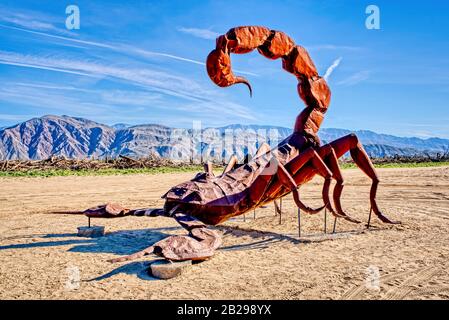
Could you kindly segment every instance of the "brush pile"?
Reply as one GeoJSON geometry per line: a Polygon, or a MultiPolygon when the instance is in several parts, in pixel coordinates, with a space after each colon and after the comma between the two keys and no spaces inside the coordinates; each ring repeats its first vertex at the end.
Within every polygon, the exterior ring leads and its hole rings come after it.
{"type": "Polygon", "coordinates": [[[118,158],[110,159],[69,159],[53,156],[44,160],[6,160],[0,161],[0,171],[15,172],[41,171],[56,170],[67,170],[76,171],[87,170],[120,169],[141,169],[163,167],[179,167],[185,165],[180,163],[174,162],[168,159],[158,158],[149,155],[147,158],[134,159],[126,156],[119,156],[118,158]]]}
{"type": "MultiPolygon", "coordinates": [[[[193,164],[192,162],[179,162],[151,155],[145,158],[140,158],[136,159],[122,155],[117,158],[93,159],[68,159],[64,157],[53,156],[44,160],[0,160],[0,172],[19,172],[42,171],[60,170],[77,171],[94,171],[112,169],[144,169],[165,167],[174,168],[184,168],[193,167],[197,168],[200,163],[193,164]]],[[[449,154],[430,156],[415,156],[411,157],[399,156],[379,158],[372,158],[373,164],[415,163],[442,162],[449,162],[449,154]]],[[[351,157],[339,160],[344,163],[352,163],[351,157]]],[[[214,163],[215,166],[223,166],[223,163],[214,163]]]]}

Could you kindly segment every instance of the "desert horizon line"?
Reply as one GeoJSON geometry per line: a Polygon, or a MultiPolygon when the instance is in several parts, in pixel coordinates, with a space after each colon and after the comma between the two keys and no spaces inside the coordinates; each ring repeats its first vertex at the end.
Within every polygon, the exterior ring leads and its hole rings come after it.
{"type": "MultiPolygon", "coordinates": [[[[192,120],[192,127],[172,126],[155,122],[145,122],[133,124],[122,122],[108,123],[90,119],[91,118],[80,116],[75,116],[64,114],[59,115],[55,114],[46,114],[46,115],[30,117],[27,120],[19,121],[14,124],[0,127],[0,131],[14,127],[22,123],[37,119],[42,119],[48,117],[54,117],[61,118],[66,117],[70,118],[88,120],[114,129],[119,130],[142,126],[160,126],[175,129],[184,129],[188,130],[193,128],[193,123],[202,123],[202,120],[192,120]],[[123,125],[125,127],[120,129],[114,128],[119,125],[123,125]]],[[[322,127],[321,130],[341,130],[353,132],[371,132],[380,135],[384,135],[402,138],[416,138],[421,140],[436,139],[449,140],[448,138],[436,136],[422,137],[414,135],[404,136],[364,129],[353,129],[334,127],[322,127]]],[[[219,129],[233,126],[254,127],[283,128],[281,129],[293,130],[293,126],[289,127],[281,125],[269,124],[257,124],[253,123],[245,124],[234,122],[234,123],[212,126],[201,126],[201,130],[212,129],[219,129]]]]}

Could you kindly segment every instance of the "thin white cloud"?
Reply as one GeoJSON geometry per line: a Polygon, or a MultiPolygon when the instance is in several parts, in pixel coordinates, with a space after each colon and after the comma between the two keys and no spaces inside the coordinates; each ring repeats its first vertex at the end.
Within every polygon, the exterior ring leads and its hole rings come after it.
{"type": "MultiPolygon", "coordinates": [[[[26,115],[10,114],[0,113],[0,120],[3,121],[25,121],[35,116],[32,115],[26,115]]],[[[4,126],[3,128],[5,128],[4,126]]],[[[1,127],[0,129],[1,131],[1,127]]]]}
{"type": "MultiPolygon", "coordinates": [[[[72,57],[28,55],[0,50],[0,64],[33,69],[37,69],[85,77],[103,78],[118,82],[123,82],[140,88],[147,93],[118,92],[112,93],[103,93],[98,102],[91,97],[99,93],[87,89],[51,84],[28,84],[28,88],[34,91],[23,90],[24,82],[22,88],[3,90],[0,98],[15,103],[23,103],[37,107],[44,105],[53,108],[63,110],[76,110],[86,112],[93,107],[103,111],[108,110],[109,105],[148,105],[149,100],[153,102],[163,95],[167,95],[184,100],[184,103],[180,103],[179,110],[184,108],[190,103],[190,110],[206,116],[220,114],[224,117],[239,117],[247,119],[255,119],[252,113],[244,106],[226,101],[225,95],[219,93],[217,89],[206,89],[188,77],[178,76],[162,71],[139,65],[138,61],[130,67],[127,63],[126,67],[106,61],[101,56],[99,60],[73,59],[72,57]],[[67,92],[69,97],[55,91],[62,90],[78,91],[83,93],[79,98],[67,92]]],[[[0,28],[19,31],[46,38],[52,39],[55,44],[86,49],[94,47],[115,52],[125,56],[132,56],[142,58],[162,57],[204,66],[205,62],[192,59],[168,53],[151,51],[120,43],[91,41],[74,38],[75,34],[56,27],[59,22],[52,17],[41,19],[42,15],[26,12],[21,13],[7,12],[2,9],[0,13],[0,28]]],[[[199,34],[197,29],[197,35],[204,37],[211,37],[216,35],[212,31],[199,34]]],[[[160,107],[164,109],[169,109],[173,106],[171,101],[160,107]]],[[[258,76],[254,73],[234,70],[239,73],[258,76]]],[[[188,33],[195,30],[183,30],[188,33]]]]}
{"type": "MultiPolygon", "coordinates": [[[[48,33],[29,30],[22,28],[4,25],[0,23],[0,27],[1,27],[24,32],[41,36],[74,43],[93,46],[102,48],[107,49],[125,54],[132,54],[136,55],[140,57],[149,58],[153,57],[158,56],[191,63],[204,66],[205,62],[195,60],[171,54],[146,50],[136,47],[124,44],[116,43],[111,44],[92,41],[82,40],[73,38],[50,34],[48,33]]],[[[237,73],[249,75],[254,76],[259,76],[254,73],[236,69],[234,71],[237,73]]]]}
{"type": "MultiPolygon", "coordinates": [[[[98,119],[122,119],[128,121],[135,113],[142,114],[136,118],[141,120],[143,115],[150,115],[153,120],[160,116],[162,121],[168,121],[161,114],[180,112],[185,113],[194,118],[209,119],[217,118],[216,114],[220,113],[220,119],[234,119],[238,117],[249,120],[254,120],[255,118],[250,111],[238,104],[222,100],[193,102],[189,103],[181,102],[167,103],[161,95],[146,91],[128,90],[87,89],[70,86],[62,86],[49,83],[34,83],[6,82],[3,86],[0,95],[0,101],[23,104],[41,110],[44,105],[46,110],[52,109],[51,113],[76,115],[98,119]],[[80,91],[84,94],[73,94],[66,91],[80,91]]],[[[169,119],[175,124],[179,119],[169,119]]],[[[0,120],[9,120],[5,118],[0,120]]]]}
{"type": "Polygon", "coordinates": [[[146,106],[153,105],[156,103],[164,104],[164,101],[161,94],[157,94],[143,91],[119,90],[101,90],[97,92],[104,103],[108,104],[128,106],[146,106]]]}
{"type": "Polygon", "coordinates": [[[364,49],[362,47],[352,46],[339,45],[327,44],[323,44],[321,45],[316,45],[306,46],[306,48],[310,51],[315,51],[332,50],[336,50],[355,51],[359,51],[364,49]]]}
{"type": "Polygon", "coordinates": [[[146,91],[126,90],[114,90],[110,89],[106,90],[98,89],[89,89],[72,86],[58,85],[59,84],[37,83],[12,82],[8,84],[15,87],[19,86],[31,88],[35,88],[49,90],[53,92],[56,90],[61,91],[74,92],[78,92],[95,95],[95,100],[100,100],[107,104],[116,105],[136,105],[145,106],[150,103],[159,102],[163,102],[162,95],[146,91]]]}
{"type": "Polygon", "coordinates": [[[81,40],[69,37],[62,36],[50,34],[49,33],[30,30],[22,28],[0,24],[0,27],[24,32],[37,35],[51,38],[66,41],[68,41],[80,44],[88,45],[105,48],[110,49],[115,49],[114,46],[106,44],[93,41],[89,41],[81,40]]]}
{"type": "MultiPolygon", "coordinates": [[[[186,58],[170,54],[151,51],[149,51],[129,46],[124,46],[122,47],[127,49],[126,52],[131,52],[131,51],[141,56],[147,57],[156,56],[167,57],[173,59],[192,63],[205,66],[205,62],[203,62],[186,58]]],[[[258,74],[241,70],[235,69],[233,69],[234,72],[253,76],[258,76],[258,74]]]]}
{"type": "Polygon", "coordinates": [[[339,85],[348,86],[352,86],[369,79],[370,73],[369,71],[361,71],[359,72],[358,72],[337,83],[339,85]]]}
{"type": "MultiPolygon", "coordinates": [[[[23,55],[15,53],[0,51],[0,64],[6,64],[30,68],[34,68],[85,76],[102,78],[106,78],[115,81],[119,81],[139,87],[153,93],[157,93],[174,97],[184,100],[183,105],[186,101],[195,102],[192,105],[202,106],[203,111],[231,115],[247,119],[253,119],[254,117],[245,106],[240,105],[225,101],[223,96],[217,94],[215,90],[207,90],[191,79],[173,75],[160,71],[147,68],[124,68],[117,66],[103,64],[98,62],[69,59],[64,59],[53,57],[42,57],[30,55],[23,55]]],[[[103,98],[104,104],[113,103],[114,97],[105,95],[103,98]]],[[[150,97],[141,95],[135,98],[144,103],[144,100],[150,97]]],[[[123,94],[119,97],[124,105],[126,99],[123,94]]],[[[44,102],[41,99],[39,103],[44,102]]],[[[19,98],[16,102],[20,102],[19,98]]]]}
{"type": "Polygon", "coordinates": [[[93,75],[86,73],[79,72],[66,69],[62,69],[53,67],[44,66],[40,65],[36,65],[18,62],[7,61],[0,58],[0,64],[16,66],[31,68],[44,70],[53,71],[71,74],[86,76],[93,76],[93,75]]]}
{"type": "Polygon", "coordinates": [[[69,34],[73,35],[74,33],[64,29],[56,27],[53,22],[61,19],[54,19],[54,18],[35,11],[23,11],[19,12],[10,10],[4,7],[0,7],[0,21],[5,23],[12,24],[16,26],[34,30],[47,31],[55,32],[61,34],[69,34]]]}
{"type": "Polygon", "coordinates": [[[178,105],[176,109],[190,112],[194,112],[203,116],[206,113],[214,117],[218,118],[227,116],[231,115],[236,116],[243,119],[251,120],[255,120],[256,118],[250,110],[241,107],[241,105],[231,102],[220,100],[215,101],[206,101],[199,103],[194,103],[178,105]]]}
{"type": "Polygon", "coordinates": [[[47,23],[25,19],[20,19],[13,17],[0,17],[1,21],[7,22],[24,27],[31,29],[48,30],[54,30],[55,27],[52,25],[47,23]]]}
{"type": "Polygon", "coordinates": [[[165,72],[144,68],[122,68],[117,66],[102,64],[98,62],[70,59],[71,58],[64,59],[53,57],[43,57],[31,55],[24,55],[10,52],[0,51],[0,63],[25,67],[42,69],[66,73],[70,73],[84,76],[105,77],[120,79],[135,85],[143,86],[149,89],[161,90],[166,94],[171,94],[189,99],[195,98],[202,100],[205,93],[197,83],[193,80],[169,74],[165,72]]]}
{"type": "Polygon", "coordinates": [[[76,91],[91,92],[94,90],[87,89],[77,88],[73,86],[67,86],[54,84],[50,84],[44,83],[45,84],[39,83],[35,83],[15,82],[11,82],[10,85],[13,86],[21,86],[25,87],[36,88],[54,90],[59,90],[76,91]]]}
{"type": "Polygon", "coordinates": [[[188,34],[192,35],[192,36],[208,40],[215,39],[219,36],[219,33],[211,31],[212,30],[197,28],[189,28],[182,27],[178,28],[178,31],[188,34]]]}
{"type": "Polygon", "coordinates": [[[4,101],[12,103],[30,106],[40,110],[44,106],[46,110],[51,109],[58,113],[72,113],[83,114],[87,116],[90,116],[103,113],[115,112],[116,111],[113,106],[104,104],[100,102],[93,102],[87,101],[78,97],[72,97],[65,94],[53,91],[48,91],[30,88],[25,90],[23,88],[3,87],[0,93],[0,101],[4,101]]]}
{"type": "Polygon", "coordinates": [[[330,76],[334,70],[338,67],[341,62],[343,58],[341,57],[339,57],[330,65],[326,71],[324,76],[322,77],[327,81],[330,76]]]}

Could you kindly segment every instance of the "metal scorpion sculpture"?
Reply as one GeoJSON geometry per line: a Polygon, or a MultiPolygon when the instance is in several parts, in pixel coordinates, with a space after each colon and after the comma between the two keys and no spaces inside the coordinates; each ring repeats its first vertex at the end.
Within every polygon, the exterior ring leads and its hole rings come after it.
{"type": "Polygon", "coordinates": [[[270,59],[281,59],[283,69],[293,74],[298,80],[297,90],[306,107],[296,118],[293,133],[272,150],[266,143],[261,146],[252,160],[238,167],[237,158],[233,156],[221,175],[215,177],[210,164],[205,166],[205,172],[199,173],[191,180],[172,187],[164,196],[165,204],[163,209],[149,209],[129,210],[113,205],[101,206],[84,212],[89,217],[102,217],[109,218],[129,215],[142,216],[163,216],[175,218],[180,225],[189,232],[188,236],[172,235],[135,254],[110,260],[114,262],[130,260],[154,253],[172,261],[193,260],[204,260],[212,256],[221,243],[221,236],[217,231],[207,228],[207,225],[216,225],[292,193],[294,201],[299,209],[311,214],[316,214],[325,208],[337,218],[342,218],[354,223],[361,223],[347,214],[342,210],[341,199],[344,182],[338,159],[349,151],[354,162],[372,181],[370,196],[371,210],[382,222],[392,224],[398,223],[387,218],[380,210],[376,201],[376,196],[379,180],[372,162],[355,134],[351,134],[322,146],[317,134],[330,103],[331,93],[325,79],[319,76],[315,66],[306,50],[297,44],[285,33],[258,26],[243,26],[230,29],[227,33],[218,37],[216,41],[216,48],[208,55],[206,64],[208,75],[215,84],[221,87],[226,87],[240,83],[247,85],[252,95],[252,89],[247,79],[233,75],[231,67],[230,53],[243,54],[257,49],[259,53],[270,59]],[[311,208],[304,204],[300,198],[298,187],[310,181],[316,175],[322,176],[324,180],[322,195],[324,205],[319,208],[311,208]],[[329,198],[329,191],[332,178],[336,181],[333,193],[333,207],[329,198]]]}

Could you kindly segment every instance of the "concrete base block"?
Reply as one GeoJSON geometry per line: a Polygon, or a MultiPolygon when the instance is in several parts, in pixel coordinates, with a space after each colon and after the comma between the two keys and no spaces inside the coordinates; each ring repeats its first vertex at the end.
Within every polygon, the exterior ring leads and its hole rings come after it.
{"type": "Polygon", "coordinates": [[[105,230],[104,226],[92,226],[90,227],[78,227],[78,233],[77,235],[81,237],[89,237],[91,238],[100,237],[104,236],[105,230]]]}
{"type": "Polygon", "coordinates": [[[165,260],[158,260],[152,263],[151,264],[148,270],[150,274],[154,277],[161,279],[170,279],[180,275],[184,269],[188,266],[192,265],[192,261],[173,262],[163,259],[165,260]]]}

